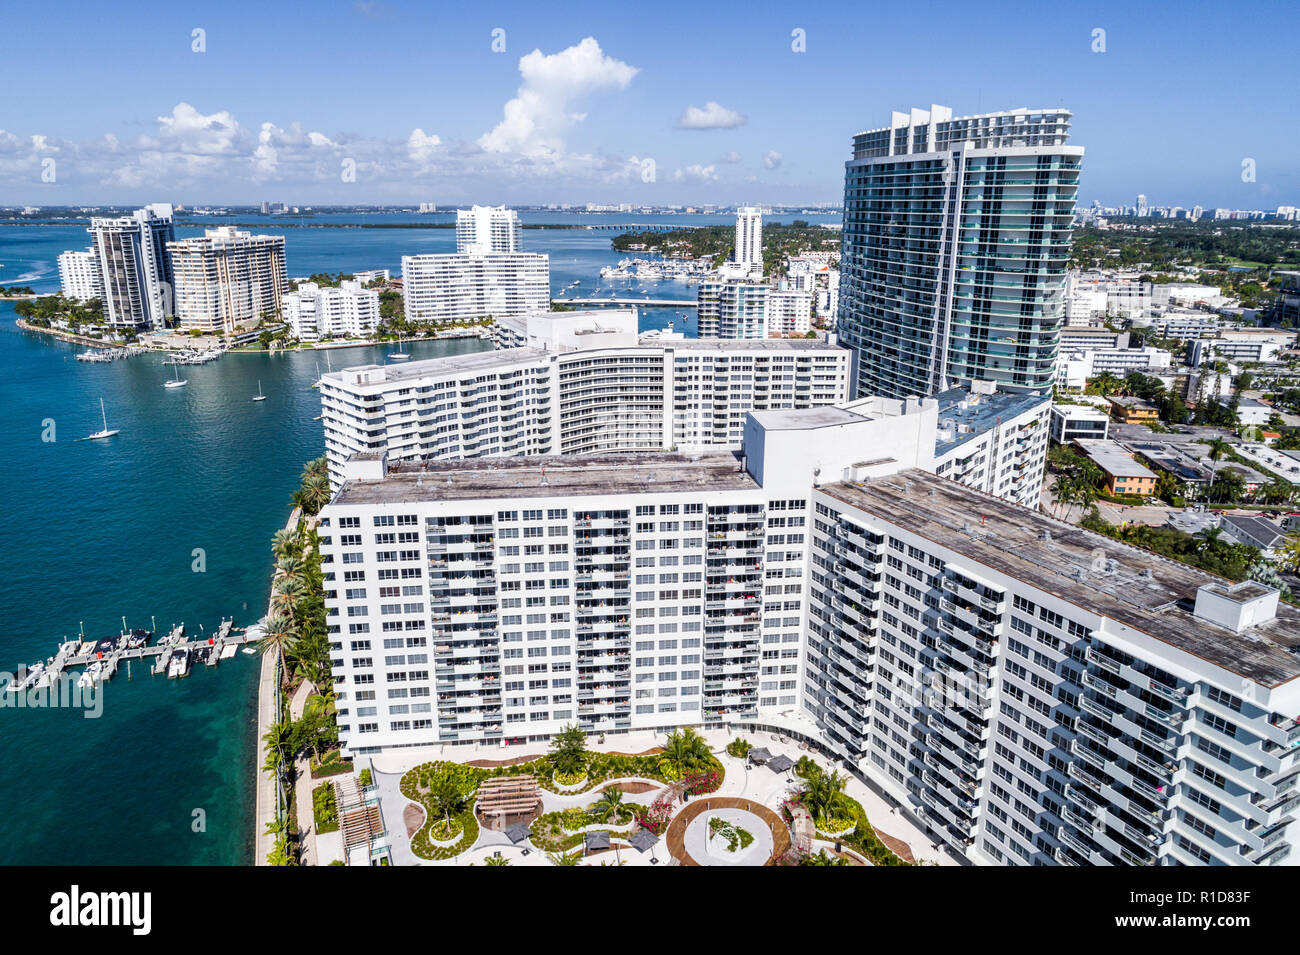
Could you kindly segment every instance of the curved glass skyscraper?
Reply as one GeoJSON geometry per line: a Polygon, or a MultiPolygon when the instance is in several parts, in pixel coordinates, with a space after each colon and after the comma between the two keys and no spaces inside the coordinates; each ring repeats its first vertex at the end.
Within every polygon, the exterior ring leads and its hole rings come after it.
{"type": "Polygon", "coordinates": [[[1009,388],[1044,392],[1052,388],[1082,148],[1066,146],[1071,114],[1065,110],[1018,110],[954,118],[946,106],[893,114],[890,126],[857,134],[846,169],[838,330],[841,342],[854,350],[856,394],[895,397],[934,394],[960,379],[989,379],[1009,388]]]}

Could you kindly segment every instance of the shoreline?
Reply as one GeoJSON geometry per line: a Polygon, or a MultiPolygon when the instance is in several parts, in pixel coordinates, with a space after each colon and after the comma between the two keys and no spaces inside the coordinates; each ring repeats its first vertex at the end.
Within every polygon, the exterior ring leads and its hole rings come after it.
{"type": "MultiPolygon", "coordinates": [[[[268,856],[274,846],[274,837],[268,830],[268,826],[276,821],[279,811],[276,779],[265,768],[267,754],[265,735],[279,718],[280,695],[279,690],[280,667],[278,658],[264,651],[261,655],[258,686],[256,738],[254,776],[255,780],[253,866],[268,866],[268,856]]],[[[284,525],[287,531],[296,527],[301,517],[300,508],[294,507],[284,525]]],[[[273,608],[268,597],[268,617],[273,608]]]]}

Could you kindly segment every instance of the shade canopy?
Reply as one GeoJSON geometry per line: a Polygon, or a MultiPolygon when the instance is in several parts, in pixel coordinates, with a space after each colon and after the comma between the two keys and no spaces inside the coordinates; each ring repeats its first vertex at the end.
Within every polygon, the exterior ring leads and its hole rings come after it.
{"type": "Polygon", "coordinates": [[[512,843],[516,844],[528,838],[530,834],[530,825],[523,823],[517,823],[510,826],[504,830],[504,834],[512,843]]]}
{"type": "Polygon", "coordinates": [[[795,765],[794,761],[784,754],[780,754],[772,758],[767,764],[768,768],[775,772],[780,773],[788,771],[795,765]]]}
{"type": "Polygon", "coordinates": [[[761,765],[772,759],[772,755],[768,749],[764,748],[754,748],[749,751],[748,757],[751,762],[756,764],[761,765]]]}
{"type": "Polygon", "coordinates": [[[587,850],[597,850],[610,848],[610,832],[603,830],[598,831],[591,831],[584,834],[584,845],[587,850]]]}
{"type": "Polygon", "coordinates": [[[629,840],[631,845],[639,851],[643,853],[652,847],[658,842],[658,838],[655,834],[644,828],[639,830],[629,840]]]}

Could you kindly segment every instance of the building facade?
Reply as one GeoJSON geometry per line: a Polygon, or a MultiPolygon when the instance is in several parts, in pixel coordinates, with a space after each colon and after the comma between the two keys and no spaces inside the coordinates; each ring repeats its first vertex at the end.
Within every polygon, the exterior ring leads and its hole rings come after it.
{"type": "Polygon", "coordinates": [[[359,755],[405,747],[541,740],[573,722],[590,733],[693,726],[814,726],[818,742],[891,797],[935,838],[974,863],[1054,865],[1269,865],[1291,862],[1295,810],[1300,807],[1300,615],[1260,583],[1231,584],[936,476],[916,425],[938,417],[937,401],[909,399],[878,418],[833,408],[754,413],[747,421],[743,455],[646,453],[388,466],[380,454],[350,459],[344,485],[320,516],[327,608],[342,746],[359,755]]]}
{"type": "Polygon", "coordinates": [[[62,294],[67,298],[85,301],[96,299],[103,300],[104,294],[103,278],[97,254],[93,247],[84,251],[71,250],[61,253],[58,258],[58,264],[62,294]]]}
{"type": "Polygon", "coordinates": [[[168,318],[174,315],[174,280],[168,246],[175,238],[170,204],[157,203],[138,210],[131,215],[114,218],[100,217],[92,218],[89,228],[98,262],[103,285],[104,316],[108,324],[119,329],[164,329],[168,318]]]}
{"type": "Polygon", "coordinates": [[[524,253],[458,254],[402,256],[403,290],[407,319],[415,322],[439,324],[475,321],[549,309],[550,300],[549,259],[545,254],[524,253]]]}
{"type": "Polygon", "coordinates": [[[497,207],[473,206],[470,210],[458,209],[456,226],[457,252],[463,254],[483,255],[487,254],[514,253],[522,251],[521,238],[521,225],[516,211],[502,206],[497,207]]]}
{"type": "Polygon", "coordinates": [[[1082,148],[1068,146],[1069,111],[1012,111],[954,118],[949,108],[895,112],[889,127],[857,134],[846,169],[838,328],[841,341],[855,351],[857,395],[926,395],[942,390],[950,379],[992,380],[1007,386],[1044,392],[1052,388],[1082,148]]]}
{"type": "Polygon", "coordinates": [[[176,282],[176,315],[180,329],[230,335],[242,327],[279,316],[288,285],[284,236],[254,235],[229,226],[205,230],[204,236],[169,242],[168,247],[176,282]]]}
{"type": "MultiPolygon", "coordinates": [[[[345,461],[354,454],[386,452],[390,461],[471,458],[488,456],[578,454],[630,450],[703,449],[740,446],[746,412],[757,409],[791,409],[834,405],[848,398],[849,355],[830,340],[711,342],[680,338],[638,340],[633,319],[631,329],[585,348],[566,347],[577,335],[571,328],[558,329],[552,341],[537,335],[529,346],[412,362],[399,366],[365,366],[324,375],[321,381],[322,421],[332,483],[340,483],[345,461]]],[[[555,313],[556,321],[571,322],[578,313],[555,313]]]]}
{"type": "Polygon", "coordinates": [[[702,339],[761,339],[767,337],[768,297],[772,290],[769,286],[751,281],[718,278],[700,280],[697,289],[698,336],[702,339]]]}
{"type": "Polygon", "coordinates": [[[376,290],[364,288],[359,280],[345,280],[337,287],[322,287],[310,282],[300,284],[296,290],[285,295],[283,302],[283,316],[289,325],[293,336],[301,341],[315,341],[325,338],[354,338],[372,336],[378,329],[380,322],[379,296],[376,290]]]}

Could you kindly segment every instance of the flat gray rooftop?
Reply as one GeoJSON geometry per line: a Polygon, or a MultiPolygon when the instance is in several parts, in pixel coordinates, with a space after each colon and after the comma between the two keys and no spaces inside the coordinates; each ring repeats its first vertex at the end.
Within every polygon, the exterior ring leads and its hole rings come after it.
{"type": "Polygon", "coordinates": [[[940,428],[950,418],[955,424],[967,424],[972,430],[964,432],[954,429],[951,439],[946,441],[936,440],[936,455],[941,455],[948,450],[985,433],[1001,423],[1041,405],[1050,403],[1050,399],[1038,394],[998,391],[992,394],[974,395],[966,388],[953,388],[938,393],[934,396],[939,402],[938,417],[940,428]]]}
{"type": "Polygon", "coordinates": [[[1276,619],[1241,635],[1193,616],[1189,609],[1199,586],[1225,582],[1218,577],[973,490],[923,471],[911,469],[860,484],[836,483],[819,488],[828,495],[906,528],[911,532],[1090,612],[1102,615],[1259,684],[1274,687],[1300,676],[1300,657],[1291,651],[1300,646],[1300,610],[1280,603],[1276,619]],[[1095,550],[1118,562],[1114,573],[1092,571],[1095,550]],[[1144,569],[1152,572],[1150,580],[1140,575],[1144,569]]]}
{"type": "Polygon", "coordinates": [[[814,408],[785,410],[755,411],[750,413],[756,422],[767,430],[801,430],[843,425],[871,420],[870,418],[842,408],[831,406],[823,406],[814,408]]]}
{"type": "Polygon", "coordinates": [[[611,454],[481,458],[461,460],[391,465],[385,480],[346,482],[333,499],[333,505],[359,505],[531,497],[596,496],[639,493],[655,494],[759,489],[759,485],[743,470],[740,457],[731,451],[696,455],[636,452],[611,454]]]}
{"type": "MultiPolygon", "coordinates": [[[[548,354],[544,349],[529,347],[520,347],[508,349],[494,350],[490,349],[468,353],[382,365],[373,364],[349,367],[343,370],[321,375],[323,379],[338,387],[357,387],[343,383],[342,375],[344,371],[369,371],[382,368],[386,382],[401,382],[423,377],[432,377],[453,374],[474,373],[519,363],[533,361],[548,354]]],[[[374,385],[363,385],[359,387],[372,387],[386,383],[379,382],[374,385]]]]}
{"type": "Polygon", "coordinates": [[[847,352],[843,345],[829,343],[822,339],[707,339],[691,338],[673,339],[651,338],[647,340],[643,337],[642,344],[681,350],[771,351],[806,351],[847,352]]]}

